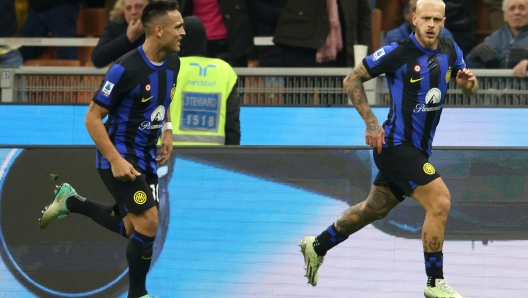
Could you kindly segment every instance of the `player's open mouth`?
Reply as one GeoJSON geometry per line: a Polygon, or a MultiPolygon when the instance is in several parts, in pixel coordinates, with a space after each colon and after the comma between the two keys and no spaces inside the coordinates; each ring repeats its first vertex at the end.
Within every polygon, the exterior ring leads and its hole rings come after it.
{"type": "Polygon", "coordinates": [[[429,38],[432,38],[436,35],[432,32],[426,32],[426,36],[429,38]]]}

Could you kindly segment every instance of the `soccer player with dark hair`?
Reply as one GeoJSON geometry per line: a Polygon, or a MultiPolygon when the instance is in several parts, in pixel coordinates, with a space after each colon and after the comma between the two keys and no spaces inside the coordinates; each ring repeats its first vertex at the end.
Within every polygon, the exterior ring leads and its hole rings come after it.
{"type": "Polygon", "coordinates": [[[310,236],[302,238],[300,245],[305,261],[306,276],[310,284],[316,286],[318,279],[318,270],[327,251],[345,240],[351,235],[376,220],[383,218],[408,196],[419,202],[425,209],[426,215],[422,230],[422,235],[426,272],[428,279],[424,289],[424,297],[445,297],[462,298],[445,280],[443,274],[443,258],[444,230],[450,208],[450,193],[443,180],[429,161],[432,143],[442,110],[449,81],[452,73],[465,95],[470,96],[478,91],[478,80],[466,67],[462,52],[453,40],[439,37],[445,21],[445,4],[440,0],[418,0],[416,12],[413,16],[413,23],[417,29],[407,39],[384,46],[355,66],[344,80],[344,85],[349,97],[366,124],[365,143],[373,147],[373,159],[379,171],[366,200],[345,210],[338,219],[317,237],[310,236]],[[385,72],[391,95],[391,105],[387,120],[381,126],[369,105],[364,88],[363,83],[385,72]]]}
{"type": "Polygon", "coordinates": [[[153,246],[158,226],[158,186],[157,163],[165,164],[172,153],[172,127],[169,108],[180,68],[180,58],[174,53],[179,51],[181,38],[185,35],[182,18],[175,1],[157,1],[149,4],[144,8],[141,20],[146,32],[146,39],[144,44],[121,57],[111,66],[89,106],[85,119],[85,124],[90,135],[97,147],[96,156],[96,167],[104,183],[116,201],[116,206],[102,204],[80,197],[70,184],[64,183],[58,187],[54,200],[44,212],[40,221],[41,228],[45,228],[55,219],[64,217],[71,212],[86,215],[104,227],[129,238],[126,254],[129,266],[129,288],[128,297],[151,297],[146,290],[146,276],[150,268],[153,246]],[[161,149],[158,155],[156,146],[161,133],[161,149]],[[104,125],[102,120],[108,116],[104,125]]]}

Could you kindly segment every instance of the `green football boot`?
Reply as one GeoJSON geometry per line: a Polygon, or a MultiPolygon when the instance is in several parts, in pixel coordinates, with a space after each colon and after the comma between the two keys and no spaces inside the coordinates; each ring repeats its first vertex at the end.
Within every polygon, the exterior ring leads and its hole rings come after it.
{"type": "Polygon", "coordinates": [[[435,282],[435,287],[431,287],[428,282],[425,286],[424,291],[424,296],[427,298],[465,298],[462,296],[455,290],[443,279],[436,279],[435,282]]]}
{"type": "Polygon", "coordinates": [[[39,224],[41,229],[45,228],[53,221],[67,216],[70,212],[67,208],[66,203],[67,199],[78,194],[72,186],[67,183],[64,183],[55,187],[55,195],[54,199],[50,205],[45,207],[42,212],[42,216],[39,220],[39,224]]]}
{"type": "Polygon", "coordinates": [[[303,238],[302,238],[299,244],[302,253],[304,257],[305,266],[304,267],[305,271],[305,275],[308,279],[308,283],[312,285],[312,286],[316,286],[318,281],[318,270],[324,261],[324,257],[317,255],[313,247],[313,243],[315,240],[315,236],[308,236],[303,238]]]}

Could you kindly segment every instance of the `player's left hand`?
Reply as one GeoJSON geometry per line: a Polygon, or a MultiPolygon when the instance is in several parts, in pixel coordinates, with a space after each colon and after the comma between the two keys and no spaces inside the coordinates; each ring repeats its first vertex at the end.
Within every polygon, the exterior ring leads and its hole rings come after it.
{"type": "Polygon", "coordinates": [[[156,161],[160,163],[160,165],[164,165],[169,159],[171,155],[173,149],[172,138],[172,130],[168,129],[163,132],[162,137],[161,148],[159,154],[156,158],[156,161]]]}
{"type": "Polygon", "coordinates": [[[459,86],[464,89],[470,90],[474,87],[476,80],[476,78],[469,69],[465,68],[463,70],[459,70],[456,76],[456,81],[459,86]]]}

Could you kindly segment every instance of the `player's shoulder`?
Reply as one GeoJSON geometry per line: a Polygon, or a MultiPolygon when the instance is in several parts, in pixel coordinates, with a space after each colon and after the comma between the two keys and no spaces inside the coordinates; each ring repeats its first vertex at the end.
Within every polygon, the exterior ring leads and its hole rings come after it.
{"type": "Polygon", "coordinates": [[[394,58],[398,59],[402,57],[405,52],[405,48],[408,46],[410,39],[405,39],[403,40],[396,40],[388,44],[383,46],[374,52],[367,60],[372,60],[373,62],[378,61],[385,59],[393,60],[394,58]]]}
{"type": "Polygon", "coordinates": [[[167,68],[172,69],[176,69],[176,70],[180,68],[180,58],[178,54],[176,53],[171,53],[166,56],[166,58],[167,68]]]}
{"type": "Polygon", "coordinates": [[[459,47],[457,46],[455,41],[452,38],[443,37],[439,38],[439,41],[438,46],[441,52],[448,53],[454,51],[454,50],[459,47]]]}
{"type": "Polygon", "coordinates": [[[121,65],[126,68],[127,66],[134,65],[137,63],[136,59],[142,59],[138,49],[133,49],[123,55],[114,62],[114,64],[118,64],[121,65]]]}

